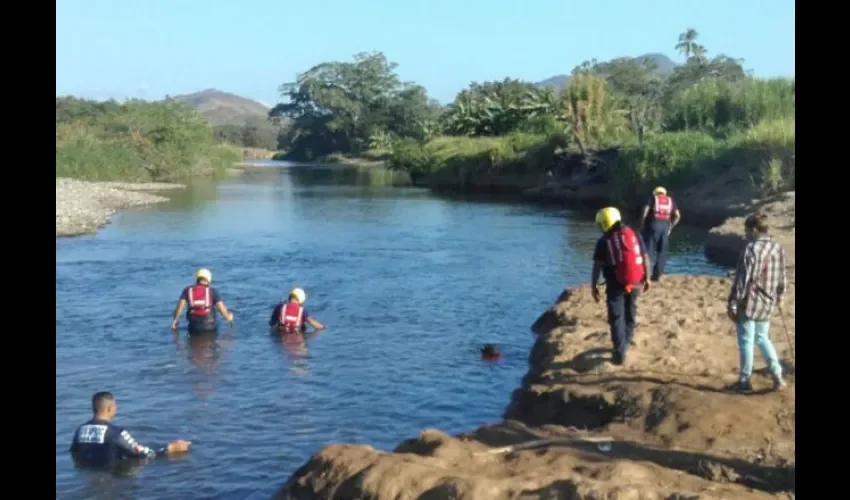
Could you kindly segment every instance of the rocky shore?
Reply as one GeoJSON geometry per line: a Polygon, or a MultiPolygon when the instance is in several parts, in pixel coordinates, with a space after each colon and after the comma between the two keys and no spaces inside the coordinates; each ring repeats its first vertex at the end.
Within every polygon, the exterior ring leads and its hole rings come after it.
{"type": "Polygon", "coordinates": [[[65,178],[56,178],[56,237],[62,237],[94,233],[109,222],[111,216],[118,210],[149,205],[168,201],[168,198],[152,193],[186,187],[179,184],[151,183],[89,182],[65,178]]]}
{"type": "MultiPolygon", "coordinates": [[[[529,368],[520,388],[515,390],[500,422],[457,437],[429,428],[389,452],[362,445],[333,444],[321,449],[287,480],[275,499],[340,498],[397,499],[401,498],[506,499],[557,498],[580,499],[795,498],[795,372],[791,346],[795,341],[794,192],[762,206],[771,216],[772,233],[783,243],[788,254],[789,288],[782,312],[772,320],[771,335],[786,368],[788,386],[783,392],[769,392],[770,382],[760,355],[755,355],[754,394],[744,395],[725,392],[723,387],[737,378],[738,356],[733,326],[725,314],[725,300],[732,278],[696,276],[671,276],[656,284],[640,301],[635,341],[625,367],[610,364],[610,341],[603,305],[594,302],[587,287],[566,290],[531,327],[537,338],[529,356],[529,368]]],[[[705,252],[733,265],[742,241],[743,220],[736,217],[714,231],[705,252]]]]}

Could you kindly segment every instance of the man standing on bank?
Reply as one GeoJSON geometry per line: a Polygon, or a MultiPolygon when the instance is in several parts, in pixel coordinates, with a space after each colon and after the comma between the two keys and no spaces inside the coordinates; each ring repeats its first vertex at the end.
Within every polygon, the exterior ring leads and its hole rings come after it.
{"type": "Polygon", "coordinates": [[[786,386],[782,378],[782,369],[775,349],[769,337],[770,321],[774,308],[780,304],[787,287],[785,252],[779,243],[768,235],[767,215],[757,211],[745,220],[745,232],[747,243],[739,257],[736,274],[727,301],[727,315],[736,323],[739,354],[739,380],[727,389],[742,392],[751,392],[752,388],[750,380],[753,366],[753,343],[759,348],[772,376],[774,390],[780,390],[786,386]]]}
{"type": "Polygon", "coordinates": [[[664,272],[669,244],[669,237],[674,227],[680,222],[681,214],[672,197],[668,196],[667,191],[664,187],[659,186],[654,189],[653,196],[649,198],[643,209],[640,230],[643,236],[645,245],[648,249],[653,271],[651,277],[652,281],[658,281],[664,272]]]}
{"type": "Polygon", "coordinates": [[[604,276],[606,283],[606,301],[608,318],[613,346],[612,360],[615,365],[624,365],[627,350],[633,338],[636,322],[636,303],[643,283],[643,291],[648,291],[650,287],[648,279],[649,271],[649,261],[643,241],[632,228],[622,224],[620,211],[613,207],[605,207],[597,213],[596,222],[604,234],[596,243],[591,281],[591,288],[593,299],[599,303],[600,297],[598,282],[601,272],[604,276]]]}

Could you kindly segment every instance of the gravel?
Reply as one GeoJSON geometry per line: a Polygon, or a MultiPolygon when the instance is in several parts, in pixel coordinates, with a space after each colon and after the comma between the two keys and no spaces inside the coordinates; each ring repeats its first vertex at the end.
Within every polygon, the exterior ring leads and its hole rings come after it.
{"type": "Polygon", "coordinates": [[[169,201],[166,197],[151,193],[151,191],[163,191],[171,189],[184,188],[182,184],[151,183],[89,182],[66,178],[56,178],[56,236],[71,236],[94,233],[100,228],[109,223],[111,216],[118,210],[149,205],[169,201]]]}

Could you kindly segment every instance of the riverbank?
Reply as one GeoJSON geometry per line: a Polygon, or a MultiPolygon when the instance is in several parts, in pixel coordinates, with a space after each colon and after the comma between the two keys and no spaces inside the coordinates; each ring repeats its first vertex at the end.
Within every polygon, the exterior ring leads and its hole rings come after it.
{"type": "MultiPolygon", "coordinates": [[[[582,499],[599,498],[772,498],[775,493],[795,490],[795,374],[788,374],[789,385],[783,392],[767,392],[770,382],[757,357],[753,396],[723,392],[724,385],[735,380],[738,355],[723,302],[731,282],[729,278],[671,277],[652,288],[640,305],[638,331],[626,367],[615,367],[609,363],[609,334],[601,306],[592,300],[587,286],[565,292],[532,326],[538,337],[529,357],[529,369],[520,388],[514,392],[502,423],[484,426],[471,433],[453,437],[429,428],[415,438],[401,442],[391,453],[363,445],[332,444],[322,449],[289,479],[276,498],[394,498],[426,495],[464,499],[490,499],[557,497],[582,499]]],[[[773,338],[783,360],[790,357],[783,327],[794,341],[795,283],[790,284],[783,322],[778,316],[772,323],[773,338]]]]}
{"type": "MultiPolygon", "coordinates": [[[[724,311],[731,278],[671,275],[655,285],[639,304],[637,333],[625,367],[610,364],[610,342],[603,306],[594,302],[586,286],[566,291],[531,327],[537,338],[529,356],[529,369],[520,386],[513,393],[502,422],[454,437],[430,428],[386,453],[365,445],[332,444],[319,451],[283,485],[276,498],[346,497],[379,499],[426,495],[464,499],[536,498],[562,495],[569,498],[774,498],[778,492],[795,492],[795,374],[788,342],[795,343],[795,194],[791,191],[760,207],[770,215],[771,232],[784,246],[788,256],[789,286],[782,314],[771,320],[771,336],[786,368],[788,387],[782,392],[769,392],[770,380],[760,357],[755,356],[754,395],[727,394],[722,388],[736,379],[739,358],[733,328],[724,311]]],[[[705,252],[732,266],[743,243],[743,218],[734,218],[715,229],[705,252]]]]}
{"type": "Polygon", "coordinates": [[[64,237],[95,233],[100,228],[108,224],[112,215],[118,210],[149,205],[169,201],[166,197],[153,193],[186,187],[181,184],[159,183],[89,182],[66,178],[56,178],[56,237],[64,237]]]}

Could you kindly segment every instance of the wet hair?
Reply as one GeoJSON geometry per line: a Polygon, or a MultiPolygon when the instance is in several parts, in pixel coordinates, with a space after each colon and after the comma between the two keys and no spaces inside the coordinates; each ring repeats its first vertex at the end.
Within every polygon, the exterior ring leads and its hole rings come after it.
{"type": "Polygon", "coordinates": [[[769,226],[767,221],[768,215],[758,210],[749,216],[745,220],[745,228],[753,230],[758,233],[763,234],[768,233],[769,226]]]}
{"type": "Polygon", "coordinates": [[[105,411],[108,406],[116,400],[111,392],[102,391],[94,394],[92,398],[92,408],[95,413],[105,411]]]}
{"type": "Polygon", "coordinates": [[[480,351],[482,358],[489,359],[494,359],[500,357],[500,354],[498,346],[494,344],[486,344],[480,348],[480,351]]]}

